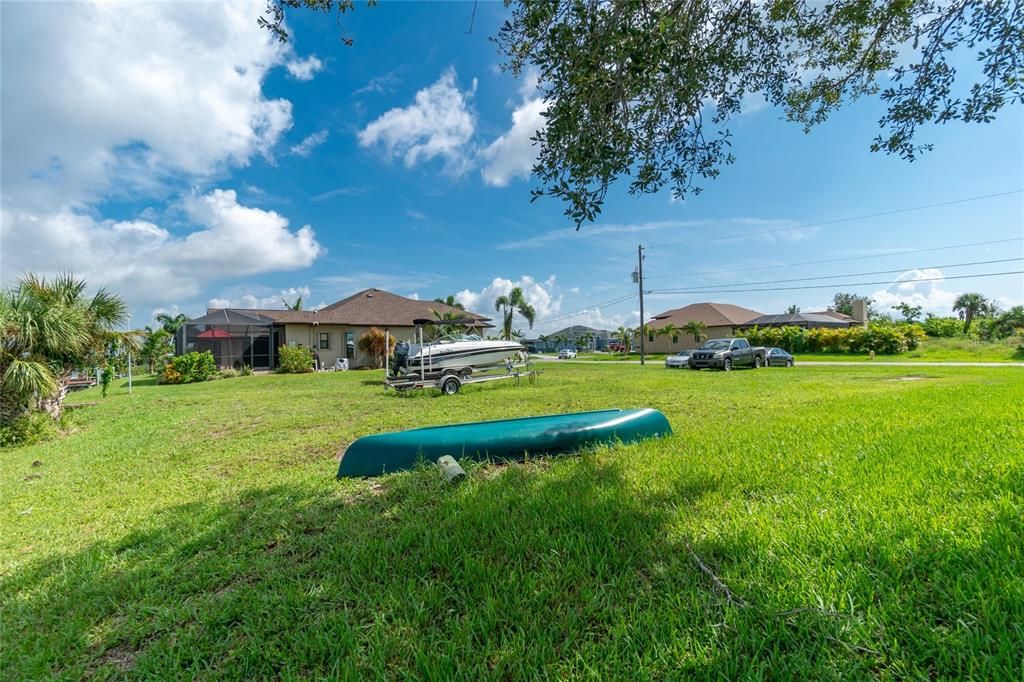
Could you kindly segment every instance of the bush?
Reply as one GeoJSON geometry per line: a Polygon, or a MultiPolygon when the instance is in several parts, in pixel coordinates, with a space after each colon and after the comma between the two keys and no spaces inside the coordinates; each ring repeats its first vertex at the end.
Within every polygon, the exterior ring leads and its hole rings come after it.
{"type": "Polygon", "coordinates": [[[193,351],[187,354],[175,357],[165,367],[160,377],[161,383],[174,384],[184,384],[204,381],[219,374],[215,359],[210,351],[198,352],[193,351]]]}
{"type": "Polygon", "coordinates": [[[384,365],[385,357],[394,351],[396,344],[396,339],[393,337],[386,337],[385,333],[380,328],[372,327],[357,340],[357,348],[367,354],[371,357],[375,367],[379,368],[384,365]]]}
{"type": "Polygon", "coordinates": [[[877,353],[890,354],[900,353],[915,349],[926,336],[917,324],[871,323],[867,329],[859,326],[846,328],[816,328],[808,329],[792,326],[760,329],[756,327],[745,331],[745,335],[752,345],[783,348],[789,352],[867,353],[873,351],[877,353]]]}
{"type": "Polygon", "coordinates": [[[927,336],[939,338],[949,338],[961,335],[963,327],[963,322],[954,317],[928,317],[921,325],[923,331],[927,336]]]}
{"type": "Polygon", "coordinates": [[[239,370],[232,369],[228,368],[220,371],[220,378],[227,379],[231,378],[235,378],[241,375],[239,370]]]}
{"type": "Polygon", "coordinates": [[[254,372],[253,371],[252,367],[246,364],[243,364],[239,374],[242,376],[252,376],[254,372]]]}
{"type": "Polygon", "coordinates": [[[282,373],[305,373],[313,371],[313,357],[312,352],[308,347],[302,346],[283,346],[279,348],[279,354],[280,362],[278,371],[282,373]]]}
{"type": "Polygon", "coordinates": [[[30,445],[50,439],[56,434],[58,424],[52,417],[44,412],[32,411],[19,416],[7,423],[0,425],[0,447],[4,448],[30,445]]]}

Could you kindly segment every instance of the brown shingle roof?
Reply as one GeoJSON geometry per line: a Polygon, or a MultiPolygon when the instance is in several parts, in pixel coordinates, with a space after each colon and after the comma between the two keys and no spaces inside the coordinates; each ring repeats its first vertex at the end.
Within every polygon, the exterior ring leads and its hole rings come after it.
{"type": "Polygon", "coordinates": [[[316,311],[306,310],[251,310],[247,312],[260,314],[279,323],[304,324],[343,324],[355,326],[377,326],[412,327],[414,319],[435,319],[434,311],[440,314],[452,313],[462,318],[471,318],[481,321],[480,327],[491,327],[489,318],[433,301],[423,301],[402,297],[386,291],[370,288],[316,311]]]}
{"type": "Polygon", "coordinates": [[[736,326],[746,324],[751,320],[761,316],[761,312],[730,304],[705,302],[692,304],[679,308],[670,310],[657,315],[648,323],[650,327],[656,328],[671,324],[681,327],[691,320],[700,321],[709,327],[736,326]]]}

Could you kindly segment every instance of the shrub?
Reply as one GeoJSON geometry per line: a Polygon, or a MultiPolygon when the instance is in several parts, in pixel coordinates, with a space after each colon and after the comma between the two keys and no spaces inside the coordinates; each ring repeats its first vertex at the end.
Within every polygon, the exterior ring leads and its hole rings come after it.
{"type": "Polygon", "coordinates": [[[866,353],[872,351],[878,353],[893,354],[915,349],[926,336],[918,325],[902,323],[884,323],[874,322],[866,329],[860,326],[847,328],[819,328],[805,329],[793,326],[760,329],[756,327],[743,333],[753,345],[782,348],[790,352],[866,353]]]}
{"type": "Polygon", "coordinates": [[[175,357],[165,367],[161,375],[161,383],[174,384],[184,384],[204,381],[218,374],[218,370],[215,359],[210,351],[198,352],[193,351],[187,354],[175,357]]]}
{"type": "Polygon", "coordinates": [[[388,344],[386,347],[386,335],[380,328],[372,327],[363,335],[357,340],[357,347],[362,351],[370,355],[373,360],[375,367],[379,368],[383,366],[386,354],[387,355],[394,351],[396,341],[394,337],[387,338],[388,344]]]}
{"type": "Polygon", "coordinates": [[[239,374],[242,376],[253,376],[253,371],[252,367],[246,364],[243,364],[239,374]]]}
{"type": "Polygon", "coordinates": [[[961,335],[963,324],[960,320],[954,317],[929,317],[922,323],[921,327],[927,336],[939,338],[948,338],[961,335]]]}
{"type": "Polygon", "coordinates": [[[282,373],[305,373],[313,371],[313,356],[311,351],[308,347],[302,346],[280,346],[279,353],[280,362],[278,371],[282,373]]]}
{"type": "Polygon", "coordinates": [[[220,378],[226,379],[239,377],[241,373],[239,370],[229,368],[220,371],[220,378]]]}
{"type": "Polygon", "coordinates": [[[50,439],[56,434],[58,423],[45,412],[33,411],[21,415],[4,424],[0,425],[0,447],[4,448],[30,445],[50,439]]]}

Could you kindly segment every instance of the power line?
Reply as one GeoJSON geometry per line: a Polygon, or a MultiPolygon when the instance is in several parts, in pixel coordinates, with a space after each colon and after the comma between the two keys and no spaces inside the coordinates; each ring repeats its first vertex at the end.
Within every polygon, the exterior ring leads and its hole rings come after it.
{"type": "Polygon", "coordinates": [[[614,299],[597,303],[572,311],[536,321],[535,324],[548,323],[570,318],[591,309],[611,305],[617,304],[636,297],[637,295],[634,291],[624,296],[614,299]]]}
{"type": "Polygon", "coordinates": [[[1024,260],[1024,257],[1011,258],[927,266],[911,268],[906,267],[892,270],[850,273],[835,275],[823,275],[807,277],[764,281],[689,287],[690,291],[696,289],[713,291],[723,287],[744,286],[750,286],[781,283],[800,282],[819,280],[836,279],[848,277],[855,277],[899,273],[914,269],[920,270],[933,269],[939,269],[1012,262],[1024,260]]]}
{"type": "Polygon", "coordinates": [[[778,228],[683,241],[648,245],[651,247],[660,247],[695,244],[727,240],[733,240],[737,238],[782,232],[802,228],[819,227],[874,218],[901,214],[911,212],[960,204],[1011,195],[1024,192],[1024,188],[1004,192],[980,195],[931,204],[903,208],[812,223],[805,223],[778,228]]]}
{"type": "Polygon", "coordinates": [[[721,270],[705,271],[693,271],[668,275],[645,275],[645,280],[670,278],[677,277],[681,274],[702,276],[707,275],[723,274],[793,267],[806,265],[825,264],[880,258],[887,257],[949,250],[1024,241],[1024,236],[1006,239],[994,240],[920,249],[910,249],[881,254],[876,254],[790,263],[721,270]]]}
{"type": "Polygon", "coordinates": [[[715,290],[711,292],[699,289],[675,290],[648,290],[648,294],[675,294],[698,293],[740,293],[781,291],[815,289],[826,289],[844,287],[855,287],[873,285],[886,285],[935,281],[942,281],[997,276],[1024,274],[1024,270],[1014,271],[980,273],[968,275],[948,276],[928,278],[920,278],[912,280],[876,281],[863,282],[830,284],[824,285],[809,285],[789,287],[781,287],[746,289],[715,290]]]}

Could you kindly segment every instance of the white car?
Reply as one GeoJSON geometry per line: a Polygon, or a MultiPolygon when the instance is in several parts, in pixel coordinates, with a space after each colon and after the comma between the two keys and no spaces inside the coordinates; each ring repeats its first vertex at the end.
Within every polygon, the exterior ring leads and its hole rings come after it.
{"type": "Polygon", "coordinates": [[[570,349],[561,349],[558,354],[558,359],[575,359],[577,356],[577,351],[570,349]]]}
{"type": "Polygon", "coordinates": [[[665,361],[665,367],[669,369],[684,369],[688,367],[689,363],[689,357],[690,351],[682,351],[676,354],[668,356],[665,361]]]}

